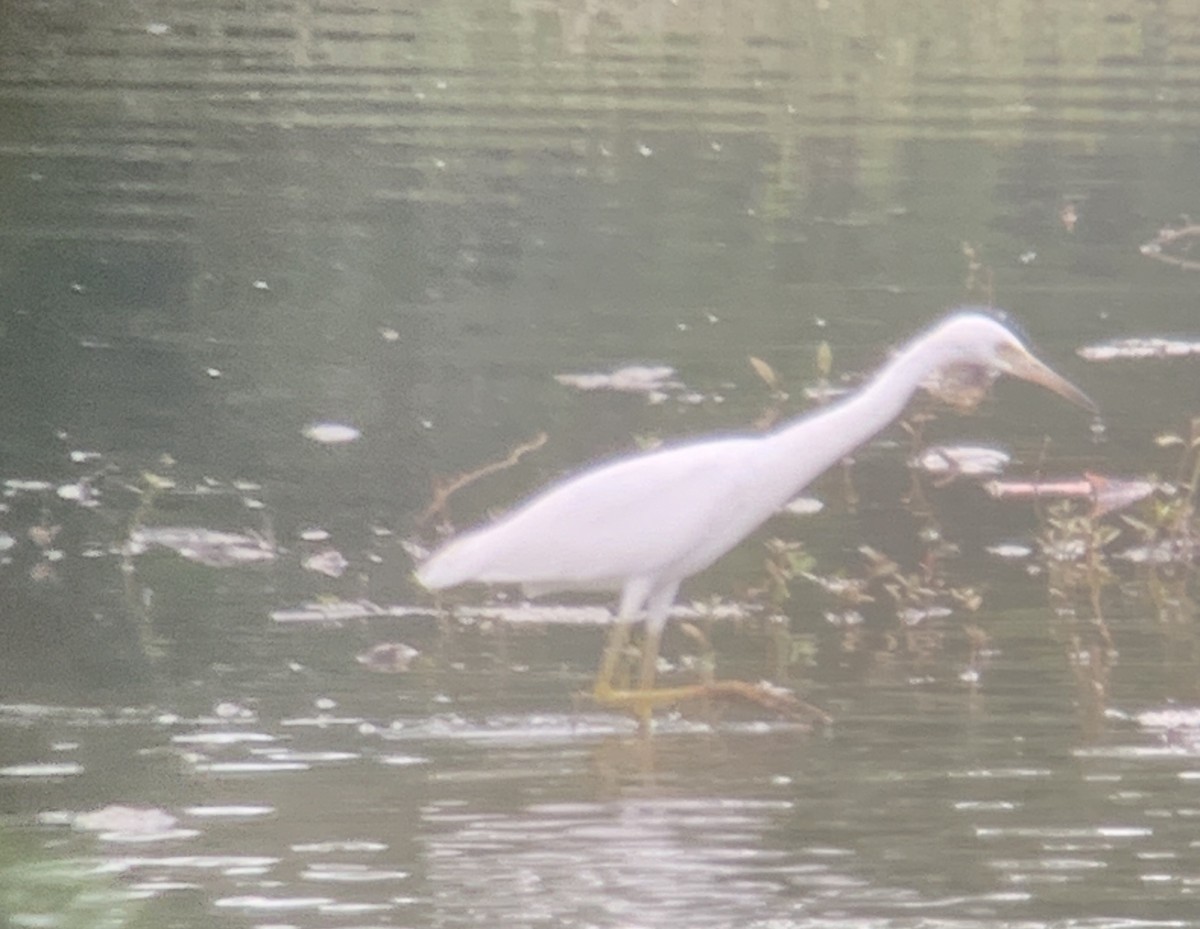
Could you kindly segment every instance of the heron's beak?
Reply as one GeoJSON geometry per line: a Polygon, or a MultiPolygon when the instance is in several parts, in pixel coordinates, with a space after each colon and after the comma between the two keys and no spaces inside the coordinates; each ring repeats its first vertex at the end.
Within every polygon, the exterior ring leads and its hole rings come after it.
{"type": "Polygon", "coordinates": [[[1099,410],[1095,403],[1078,388],[1027,351],[1014,350],[1004,352],[1003,367],[1006,373],[1046,388],[1058,394],[1067,400],[1098,415],[1099,410]]]}

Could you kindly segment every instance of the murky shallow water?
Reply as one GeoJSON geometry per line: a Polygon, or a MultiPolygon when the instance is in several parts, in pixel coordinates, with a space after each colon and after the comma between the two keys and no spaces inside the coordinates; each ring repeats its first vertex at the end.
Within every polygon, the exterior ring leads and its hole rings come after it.
{"type": "Polygon", "coordinates": [[[1197,685],[1192,537],[1168,531],[1190,429],[1196,320],[1186,212],[1197,183],[1195,16],[1187,7],[1000,8],[643,4],[205,5],[48,4],[8,11],[0,41],[0,278],[4,284],[0,365],[0,618],[0,911],[13,925],[994,927],[1198,925],[1197,685]],[[791,685],[836,720],[816,729],[751,706],[694,706],[660,719],[653,740],[584,700],[604,639],[602,603],[525,606],[474,590],[452,596],[443,615],[411,583],[411,548],[435,478],[466,473],[528,444],[521,462],[453,495],[449,516],[463,526],[573,466],[652,439],[739,427],[802,409],[823,393],[820,344],[829,342],[833,387],[847,387],[947,305],[996,301],[1028,325],[1043,356],[1101,402],[1107,429],[1025,387],[1005,385],[971,418],[940,412],[913,437],[897,427],[813,487],[813,497],[693,583],[665,644],[673,678],[692,681],[714,657],[719,675],[791,685]],[[1014,480],[1132,478],[1153,486],[1152,500],[1091,520],[1086,499],[1067,515],[1025,498],[993,499],[962,473],[915,474],[907,463],[930,444],[1000,448],[1014,480]],[[768,561],[793,571],[786,601],[769,583],[768,561]],[[1177,348],[1113,358],[1112,346],[1177,348]]]}
{"type": "MultiPolygon", "coordinates": [[[[147,914],[208,912],[237,925],[916,925],[1113,924],[1117,913],[1136,922],[1178,921],[1197,891],[1194,787],[1200,768],[1194,745],[1081,701],[1069,684],[1053,625],[997,617],[997,651],[974,686],[957,680],[961,665],[943,656],[874,655],[875,670],[813,689],[838,722],[821,731],[730,708],[661,719],[654,739],[636,737],[631,723],[585,706],[569,711],[570,692],[587,678],[531,660],[524,642],[509,643],[507,669],[487,654],[409,676],[314,672],[299,666],[254,689],[249,701],[216,701],[203,716],[157,706],[107,710],[10,704],[0,707],[6,765],[0,770],[10,809],[38,813],[41,856],[89,859],[112,884],[150,896],[147,914]],[[60,813],[93,811],[115,802],[169,812],[176,822],[112,830],[71,828],[60,813]]],[[[200,682],[179,703],[202,704],[212,682],[200,682]]],[[[1159,661],[1133,647],[1123,662],[1159,661]]],[[[20,886],[24,867],[11,866],[5,883],[20,886]]]]}

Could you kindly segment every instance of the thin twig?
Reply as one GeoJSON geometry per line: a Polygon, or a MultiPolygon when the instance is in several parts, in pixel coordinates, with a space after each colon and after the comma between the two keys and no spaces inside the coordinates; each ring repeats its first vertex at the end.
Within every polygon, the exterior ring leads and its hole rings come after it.
{"type": "Polygon", "coordinates": [[[418,525],[425,526],[436,516],[445,512],[449,499],[454,493],[484,477],[512,467],[526,454],[542,447],[548,439],[547,433],[542,432],[529,441],[514,447],[504,459],[488,463],[473,471],[464,473],[447,480],[435,480],[432,501],[418,518],[418,525]]]}
{"type": "Polygon", "coordinates": [[[763,682],[756,684],[738,680],[718,680],[697,686],[696,696],[708,698],[733,698],[747,701],[773,712],[798,720],[816,720],[824,725],[832,725],[833,717],[823,710],[797,697],[791,692],[763,682]]]}
{"type": "Polygon", "coordinates": [[[1166,253],[1163,248],[1181,239],[1200,238],[1200,225],[1190,224],[1182,227],[1162,229],[1155,238],[1143,244],[1140,249],[1142,254],[1157,261],[1187,270],[1200,270],[1200,261],[1189,259],[1166,253]]]}

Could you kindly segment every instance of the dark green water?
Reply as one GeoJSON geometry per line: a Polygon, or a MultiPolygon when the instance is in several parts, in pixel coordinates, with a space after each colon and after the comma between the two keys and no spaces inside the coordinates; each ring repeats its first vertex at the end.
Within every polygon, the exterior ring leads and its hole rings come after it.
{"type": "MultiPolygon", "coordinates": [[[[413,584],[407,548],[436,479],[471,471],[545,432],[543,447],[452,497],[452,520],[464,527],[570,468],[652,439],[750,427],[768,406],[802,412],[828,342],[834,380],[854,384],[896,344],[953,305],[991,303],[1010,309],[1045,359],[1099,402],[1107,428],[1098,442],[1087,415],[1030,386],[1004,382],[971,417],[936,410],[923,441],[1001,444],[1015,456],[1010,475],[1177,477],[1184,453],[1155,437],[1186,432],[1198,406],[1196,359],[1085,362],[1077,348],[1130,335],[1197,337],[1196,272],[1143,255],[1140,246],[1200,209],[1200,19],[1187,4],[726,3],[51,3],[0,6],[0,481],[0,911],[13,926],[1045,927],[1200,925],[1199,759],[1186,726],[1164,734],[1136,714],[1199,700],[1191,561],[1154,572],[1116,557],[1138,534],[1115,513],[1092,526],[1117,531],[1088,580],[1036,552],[1048,510],[910,472],[914,439],[897,426],[812,488],[822,512],[779,519],[685,589],[684,603],[742,607],[743,620],[693,620],[711,638],[721,675],[789,684],[837,719],[816,732],[757,708],[724,705],[662,716],[654,740],[638,740],[630,721],[582,702],[604,640],[593,611],[534,622],[484,590],[455,594],[449,619],[413,584]],[[847,626],[844,603],[800,579],[781,603],[764,594],[768,537],[801,539],[819,575],[863,578],[870,545],[926,590],[899,603],[878,580],[847,626]],[[130,543],[145,526],[259,534],[233,551],[256,564],[217,565],[130,543]],[[671,365],[680,384],[656,404],[637,394],[577,391],[554,378],[636,364],[671,365]],[[357,657],[389,641],[418,650],[406,672],[374,673],[357,657]],[[177,822],[124,824],[76,818],[117,804],[158,810],[177,822]],[[304,433],[317,422],[354,426],[357,441],[323,445],[304,433]],[[767,361],[790,397],[774,402],[747,357],[767,361]],[[348,562],[339,578],[318,572],[308,558],[333,550],[348,562]],[[951,607],[908,625],[897,613],[916,604],[951,607]],[[1033,545],[1032,557],[1000,558],[990,548],[1033,545]]],[[[674,626],[663,650],[683,681],[705,649],[674,626]]],[[[1152,523],[1175,498],[1163,491],[1128,514],[1152,523]]]]}

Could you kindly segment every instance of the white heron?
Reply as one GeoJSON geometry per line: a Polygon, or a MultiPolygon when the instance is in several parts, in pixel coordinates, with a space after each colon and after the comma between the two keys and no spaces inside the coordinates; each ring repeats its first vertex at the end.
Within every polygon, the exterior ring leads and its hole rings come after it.
{"type": "Polygon", "coordinates": [[[1011,329],[985,311],[966,308],[952,313],[908,342],[859,390],[837,403],[806,414],[762,434],[711,436],[598,463],[550,485],[490,524],[465,532],[445,544],[420,565],[415,575],[423,586],[434,591],[468,582],[520,585],[528,597],[559,591],[620,591],[616,626],[607,647],[592,695],[602,704],[634,711],[645,725],[653,708],[706,692],[704,686],[652,689],[660,635],[681,582],[712,565],[827,469],[896,419],[917,389],[932,376],[955,372],[981,376],[984,384],[1003,373],[1038,384],[1095,413],[1096,407],[1085,394],[1034,356],[1011,329]],[[617,688],[614,679],[631,623],[641,617],[646,623],[639,688],[617,688]]]}

